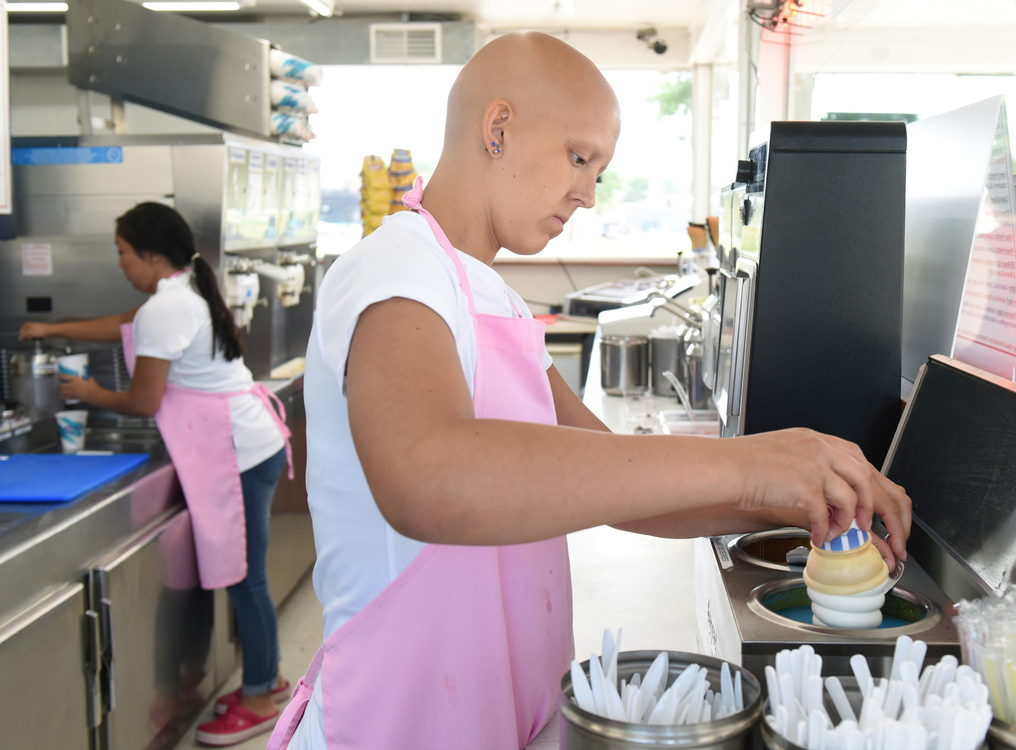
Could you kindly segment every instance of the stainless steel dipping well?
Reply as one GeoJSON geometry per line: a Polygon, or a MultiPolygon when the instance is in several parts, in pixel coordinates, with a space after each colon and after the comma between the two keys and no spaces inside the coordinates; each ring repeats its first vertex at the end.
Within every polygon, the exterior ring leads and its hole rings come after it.
{"type": "Polygon", "coordinates": [[[896,638],[905,634],[928,643],[928,661],[936,660],[946,653],[960,654],[957,633],[947,613],[953,602],[914,560],[908,560],[902,580],[888,597],[883,613],[909,622],[905,626],[867,630],[847,630],[800,623],[779,613],[788,607],[810,604],[801,575],[803,569],[782,563],[787,550],[808,543],[808,533],[800,529],[783,529],[752,534],[697,540],[695,553],[696,569],[696,612],[699,643],[704,653],[742,665],[764,683],[764,666],[775,665],[775,653],[810,643],[823,658],[823,675],[850,675],[849,657],[858,652],[868,658],[873,675],[881,676],[889,671],[896,638]]]}
{"type": "Polygon", "coordinates": [[[807,602],[800,570],[785,563],[787,550],[808,542],[804,531],[789,529],[696,541],[696,613],[701,651],[742,665],[760,678],[778,651],[808,643],[823,657],[823,675],[850,675],[848,658],[856,652],[867,657],[873,675],[882,676],[889,667],[896,637],[905,634],[928,643],[927,661],[931,662],[950,652],[960,657],[959,638],[951,619],[954,601],[999,593],[1016,573],[1016,468],[1011,458],[1016,438],[1016,383],[936,354],[921,370],[894,437],[882,473],[905,488],[913,501],[914,519],[904,573],[882,612],[908,621],[904,626],[874,630],[842,630],[791,621],[777,612],[785,605],[807,602]]]}

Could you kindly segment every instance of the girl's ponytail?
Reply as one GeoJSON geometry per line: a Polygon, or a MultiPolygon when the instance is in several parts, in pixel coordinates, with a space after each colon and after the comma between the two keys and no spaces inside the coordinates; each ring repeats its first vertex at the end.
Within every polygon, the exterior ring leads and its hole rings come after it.
{"type": "Polygon", "coordinates": [[[192,232],[181,215],[173,209],[161,203],[147,202],[136,205],[116,220],[116,234],[128,243],[138,253],[154,253],[164,256],[173,268],[182,269],[189,265],[193,268],[192,281],[195,289],[206,301],[209,307],[213,335],[212,356],[221,349],[227,361],[241,357],[243,352],[241,341],[231,313],[221,295],[213,268],[196,252],[192,232]]]}
{"type": "Polygon", "coordinates": [[[208,302],[211,319],[213,338],[213,358],[216,351],[221,348],[224,358],[228,361],[241,357],[243,353],[242,343],[231,312],[222,298],[213,269],[199,254],[194,253],[191,263],[193,270],[193,281],[196,291],[208,302]]]}

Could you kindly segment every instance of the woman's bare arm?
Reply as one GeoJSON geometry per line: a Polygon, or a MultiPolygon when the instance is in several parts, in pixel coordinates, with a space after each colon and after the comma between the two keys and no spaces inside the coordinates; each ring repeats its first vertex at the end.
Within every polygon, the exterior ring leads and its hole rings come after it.
{"type": "Polygon", "coordinates": [[[125,392],[117,392],[104,389],[92,378],[85,380],[74,376],[60,375],[60,390],[64,399],[77,399],[114,412],[131,416],[152,417],[159,408],[165,388],[170,361],[150,357],[138,356],[136,362],[130,389],[125,392]]]}
{"type": "Polygon", "coordinates": [[[63,338],[71,340],[109,343],[121,341],[120,325],[132,322],[138,307],[124,313],[94,319],[51,323],[31,322],[24,324],[18,333],[21,340],[44,338],[63,338]]]}
{"type": "MultiPolygon", "coordinates": [[[[767,510],[750,512],[731,507],[711,507],[707,506],[689,509],[613,525],[620,529],[655,536],[671,538],[689,538],[751,532],[789,526],[794,527],[808,526],[807,514],[795,509],[767,510]]],[[[910,533],[911,513],[909,499],[906,495],[892,492],[890,487],[886,492],[876,492],[874,496],[874,509],[881,517],[890,533],[888,544],[874,537],[876,543],[892,569],[892,554],[906,560],[905,545],[910,533]]],[[[604,431],[609,430],[581,401],[552,366],[548,371],[559,423],[582,428],[604,431]]],[[[886,483],[885,479],[869,464],[873,482],[886,483]]]]}
{"type": "Polygon", "coordinates": [[[856,514],[862,526],[869,525],[876,493],[890,491],[872,481],[859,448],[847,442],[807,430],[792,430],[724,441],[690,437],[616,435],[598,430],[476,418],[451,333],[437,313],[414,301],[397,298],[372,305],[359,317],[348,359],[347,389],[352,436],[374,498],[386,518],[399,532],[426,542],[473,544],[510,544],[544,539],[601,524],[616,525],[704,506],[731,506],[746,513],[788,509],[805,514],[816,540],[827,539],[830,529],[826,502],[835,508],[832,533],[842,533],[856,514]]]}

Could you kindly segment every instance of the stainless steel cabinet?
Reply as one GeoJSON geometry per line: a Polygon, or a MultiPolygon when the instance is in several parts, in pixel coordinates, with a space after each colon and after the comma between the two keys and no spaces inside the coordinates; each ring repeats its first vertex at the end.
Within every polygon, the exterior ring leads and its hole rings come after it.
{"type": "Polygon", "coordinates": [[[89,653],[94,642],[94,623],[85,616],[85,588],[80,582],[62,587],[0,627],[0,699],[3,746],[23,750],[90,750],[85,663],[94,655],[89,653]]]}
{"type": "Polygon", "coordinates": [[[101,683],[103,710],[98,747],[110,750],[137,750],[148,746],[158,737],[160,746],[170,746],[226,675],[215,675],[212,647],[214,627],[213,592],[200,589],[189,513],[185,510],[170,514],[151,529],[95,562],[89,574],[89,606],[99,614],[101,641],[101,683]]]}

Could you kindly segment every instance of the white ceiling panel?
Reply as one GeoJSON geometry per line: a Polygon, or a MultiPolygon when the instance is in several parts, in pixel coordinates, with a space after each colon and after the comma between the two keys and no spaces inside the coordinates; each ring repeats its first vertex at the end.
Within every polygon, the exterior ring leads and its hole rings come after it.
{"type": "MultiPolygon", "coordinates": [[[[481,26],[515,28],[525,27],[612,28],[637,28],[654,25],[671,27],[692,25],[701,7],[711,5],[714,0],[630,0],[622,3],[615,0],[367,0],[353,1],[336,0],[335,9],[346,15],[409,13],[456,14],[481,26]]],[[[284,11],[301,13],[305,7],[296,0],[265,0],[256,4],[257,9],[263,11],[284,11]]]]}

